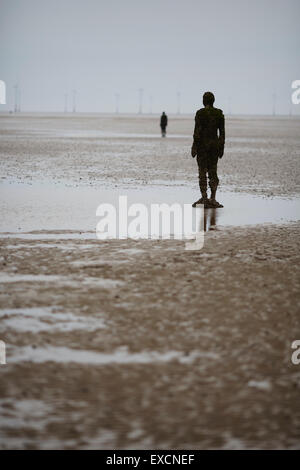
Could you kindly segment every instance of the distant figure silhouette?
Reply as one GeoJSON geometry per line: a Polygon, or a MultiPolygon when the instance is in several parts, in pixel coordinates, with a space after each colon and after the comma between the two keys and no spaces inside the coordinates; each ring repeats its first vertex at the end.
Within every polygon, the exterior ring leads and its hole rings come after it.
{"type": "Polygon", "coordinates": [[[206,92],[203,96],[203,103],[204,107],[197,111],[195,117],[194,140],[191,152],[193,159],[197,154],[197,159],[199,174],[199,185],[201,194],[201,198],[193,204],[193,208],[198,204],[204,204],[204,208],[219,207],[224,207],[216,201],[216,193],[219,180],[217,174],[217,169],[218,159],[222,157],[224,152],[225,138],[225,120],[222,110],[218,109],[213,106],[215,98],[212,92],[206,92]],[[211,199],[207,198],[207,173],[209,180],[209,184],[211,192],[211,199]]]}
{"type": "Polygon", "coordinates": [[[163,112],[160,119],[160,125],[161,129],[162,137],[165,137],[166,135],[166,128],[168,123],[168,119],[167,115],[163,112]]]}

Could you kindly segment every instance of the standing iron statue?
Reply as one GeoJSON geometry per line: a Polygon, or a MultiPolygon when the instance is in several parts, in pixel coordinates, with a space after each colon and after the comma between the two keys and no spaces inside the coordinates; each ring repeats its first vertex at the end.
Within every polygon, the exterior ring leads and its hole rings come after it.
{"type": "Polygon", "coordinates": [[[214,208],[223,207],[216,199],[216,193],[219,182],[217,171],[218,158],[222,158],[224,153],[225,137],[225,122],[224,115],[221,109],[218,109],[213,106],[215,98],[212,92],[206,92],[203,96],[203,103],[204,107],[197,111],[195,118],[194,139],[191,152],[193,158],[197,155],[197,159],[199,174],[199,182],[201,198],[192,205],[195,207],[199,204],[204,204],[204,208],[214,208]],[[209,180],[209,185],[211,192],[211,198],[207,197],[207,175],[209,180]]]}
{"type": "Polygon", "coordinates": [[[162,137],[165,137],[166,135],[166,128],[168,123],[168,119],[167,115],[163,112],[160,119],[160,125],[161,129],[162,137]]]}

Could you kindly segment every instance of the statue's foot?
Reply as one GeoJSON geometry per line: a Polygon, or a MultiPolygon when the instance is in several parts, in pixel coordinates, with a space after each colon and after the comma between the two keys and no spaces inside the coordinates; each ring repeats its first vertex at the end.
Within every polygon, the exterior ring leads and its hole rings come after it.
{"type": "Polygon", "coordinates": [[[223,208],[224,206],[214,199],[210,198],[208,201],[208,206],[206,207],[215,208],[223,208]]]}
{"type": "Polygon", "coordinates": [[[204,204],[205,208],[208,202],[208,199],[206,198],[201,197],[200,199],[192,204],[192,207],[197,207],[197,205],[204,204]]]}

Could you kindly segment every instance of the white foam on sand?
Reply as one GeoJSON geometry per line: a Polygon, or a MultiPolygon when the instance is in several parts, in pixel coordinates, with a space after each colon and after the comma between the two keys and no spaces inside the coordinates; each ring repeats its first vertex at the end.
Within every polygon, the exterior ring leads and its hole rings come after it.
{"type": "Polygon", "coordinates": [[[269,380],[263,380],[259,381],[255,380],[252,380],[248,382],[248,386],[251,387],[256,388],[263,391],[270,391],[272,387],[272,386],[269,380]]]}
{"type": "Polygon", "coordinates": [[[63,276],[51,275],[45,275],[37,274],[39,275],[19,274],[14,274],[0,273],[0,283],[6,284],[4,283],[27,282],[38,282],[53,283],[57,283],[61,286],[70,286],[68,287],[76,286],[79,284],[89,286],[94,286],[106,289],[110,289],[118,287],[124,284],[122,281],[104,278],[92,277],[86,277],[82,278],[80,277],[67,279],[63,276]]]}
{"type": "Polygon", "coordinates": [[[99,352],[97,351],[73,349],[65,347],[60,347],[34,348],[30,346],[24,346],[26,347],[14,348],[7,359],[7,363],[31,362],[38,363],[50,362],[67,363],[90,364],[99,365],[122,364],[148,364],[160,362],[167,362],[176,361],[182,364],[189,364],[199,359],[219,360],[219,356],[216,353],[203,351],[192,351],[188,354],[180,351],[170,351],[163,353],[152,351],[143,351],[135,353],[130,353],[126,347],[122,347],[110,353],[99,352]]]}
{"type": "Polygon", "coordinates": [[[77,330],[84,331],[94,331],[101,328],[105,328],[105,322],[103,317],[99,314],[91,316],[78,315],[68,312],[55,312],[55,307],[38,307],[36,308],[4,309],[0,310],[1,330],[10,329],[20,332],[32,332],[36,333],[44,331],[50,332],[55,331],[69,332],[77,330]]]}

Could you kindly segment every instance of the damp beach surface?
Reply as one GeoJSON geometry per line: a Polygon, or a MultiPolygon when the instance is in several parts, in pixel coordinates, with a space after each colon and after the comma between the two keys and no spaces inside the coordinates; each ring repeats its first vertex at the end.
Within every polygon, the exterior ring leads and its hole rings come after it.
{"type": "Polygon", "coordinates": [[[299,193],[300,120],[294,117],[231,117],[226,120],[227,141],[225,154],[219,165],[220,188],[217,196],[225,208],[205,211],[206,223],[203,249],[187,252],[184,240],[98,240],[96,236],[96,208],[103,202],[117,205],[119,195],[128,195],[128,203],[191,203],[199,197],[196,162],[190,157],[193,116],[170,117],[167,138],[160,139],[157,116],[47,115],[10,115],[0,114],[0,209],[0,339],[6,343],[6,365],[0,365],[0,448],[78,448],[194,448],[300,448],[300,366],[292,363],[292,342],[300,337],[299,296],[299,193]]]}

